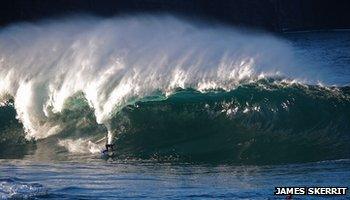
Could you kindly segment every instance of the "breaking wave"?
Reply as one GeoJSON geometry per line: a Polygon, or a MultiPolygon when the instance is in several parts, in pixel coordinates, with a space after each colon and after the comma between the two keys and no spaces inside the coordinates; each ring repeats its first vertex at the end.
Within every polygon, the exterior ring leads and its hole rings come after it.
{"type": "Polygon", "coordinates": [[[73,153],[79,154],[100,152],[106,141],[116,145],[116,158],[125,159],[139,158],[144,159],[191,161],[209,161],[245,163],[299,162],[328,159],[349,158],[350,153],[348,148],[350,127],[350,111],[349,88],[344,86],[320,86],[320,82],[328,85],[335,84],[326,81],[328,74],[295,61],[292,47],[285,41],[265,33],[229,28],[220,25],[212,26],[180,20],[169,16],[140,16],[108,19],[83,18],[39,22],[35,24],[16,24],[0,30],[0,90],[1,102],[0,113],[1,145],[21,144],[26,152],[31,140],[51,141],[73,153]]]}

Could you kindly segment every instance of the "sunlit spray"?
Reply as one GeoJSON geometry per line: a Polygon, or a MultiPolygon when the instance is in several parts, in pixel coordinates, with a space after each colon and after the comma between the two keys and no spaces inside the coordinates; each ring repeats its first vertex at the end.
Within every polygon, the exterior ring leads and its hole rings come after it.
{"type": "Polygon", "coordinates": [[[288,43],[271,35],[263,33],[254,33],[221,26],[210,27],[184,21],[168,16],[139,16],[121,18],[103,19],[87,18],[65,19],[28,24],[24,23],[10,26],[2,29],[0,33],[0,95],[6,94],[14,98],[18,117],[23,124],[27,133],[27,138],[40,139],[59,133],[61,129],[59,124],[49,123],[50,113],[61,113],[67,99],[78,92],[82,92],[88,103],[94,110],[97,123],[106,125],[108,131],[107,144],[113,143],[113,133],[108,122],[111,116],[131,100],[144,97],[156,91],[160,91],[165,94],[170,94],[177,88],[193,88],[203,92],[209,89],[219,89],[229,90],[233,89],[242,82],[247,82],[266,77],[285,76],[293,79],[302,78],[308,74],[304,70],[300,70],[293,62],[293,49],[288,43]]]}

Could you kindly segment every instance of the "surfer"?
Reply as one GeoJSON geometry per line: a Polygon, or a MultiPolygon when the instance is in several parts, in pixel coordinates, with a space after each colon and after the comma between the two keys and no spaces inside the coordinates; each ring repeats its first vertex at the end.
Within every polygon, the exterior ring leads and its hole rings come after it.
{"type": "Polygon", "coordinates": [[[114,152],[113,154],[114,146],[113,144],[106,144],[105,147],[106,147],[105,150],[102,151],[102,154],[106,156],[113,156],[114,152]]]}

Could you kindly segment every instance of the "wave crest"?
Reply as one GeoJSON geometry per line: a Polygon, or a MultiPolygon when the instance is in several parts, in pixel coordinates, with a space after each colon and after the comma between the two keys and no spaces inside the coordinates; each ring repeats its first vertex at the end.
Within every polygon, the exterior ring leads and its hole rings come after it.
{"type": "Polygon", "coordinates": [[[146,97],[156,91],[169,93],[177,88],[194,88],[201,91],[221,88],[230,90],[240,83],[252,81],[265,77],[285,76],[291,79],[302,78],[301,74],[306,74],[304,70],[299,70],[293,62],[293,50],[288,43],[271,35],[238,30],[222,26],[211,27],[201,24],[192,23],[168,16],[138,16],[132,17],[105,19],[99,19],[91,18],[49,21],[45,21],[34,24],[17,24],[2,29],[0,33],[0,94],[6,93],[14,97],[17,113],[27,132],[27,138],[43,139],[60,131],[59,127],[53,128],[47,121],[51,112],[57,113],[63,110],[65,101],[78,92],[83,92],[88,103],[94,110],[97,122],[107,124],[114,110],[132,99],[146,97]]]}

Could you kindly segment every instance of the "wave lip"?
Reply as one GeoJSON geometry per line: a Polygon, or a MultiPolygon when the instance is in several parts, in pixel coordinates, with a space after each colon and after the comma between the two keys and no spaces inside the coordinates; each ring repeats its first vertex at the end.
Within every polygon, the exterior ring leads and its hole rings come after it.
{"type": "Polygon", "coordinates": [[[283,76],[293,79],[302,79],[301,75],[307,74],[304,69],[300,69],[293,61],[293,48],[284,40],[265,33],[255,33],[251,31],[244,31],[219,25],[212,27],[182,20],[169,16],[146,16],[111,18],[112,19],[77,18],[68,20],[60,19],[49,21],[44,21],[33,24],[17,24],[3,28],[0,32],[0,96],[5,94],[14,98],[17,114],[27,133],[27,139],[39,139],[46,138],[61,132],[61,127],[53,126],[49,121],[50,115],[62,112],[66,101],[77,93],[83,92],[89,106],[93,108],[97,123],[108,126],[108,122],[115,110],[122,107],[131,100],[146,97],[157,91],[169,94],[177,88],[194,88],[201,91],[221,88],[227,90],[231,90],[242,82],[247,82],[266,77],[283,76]]]}

